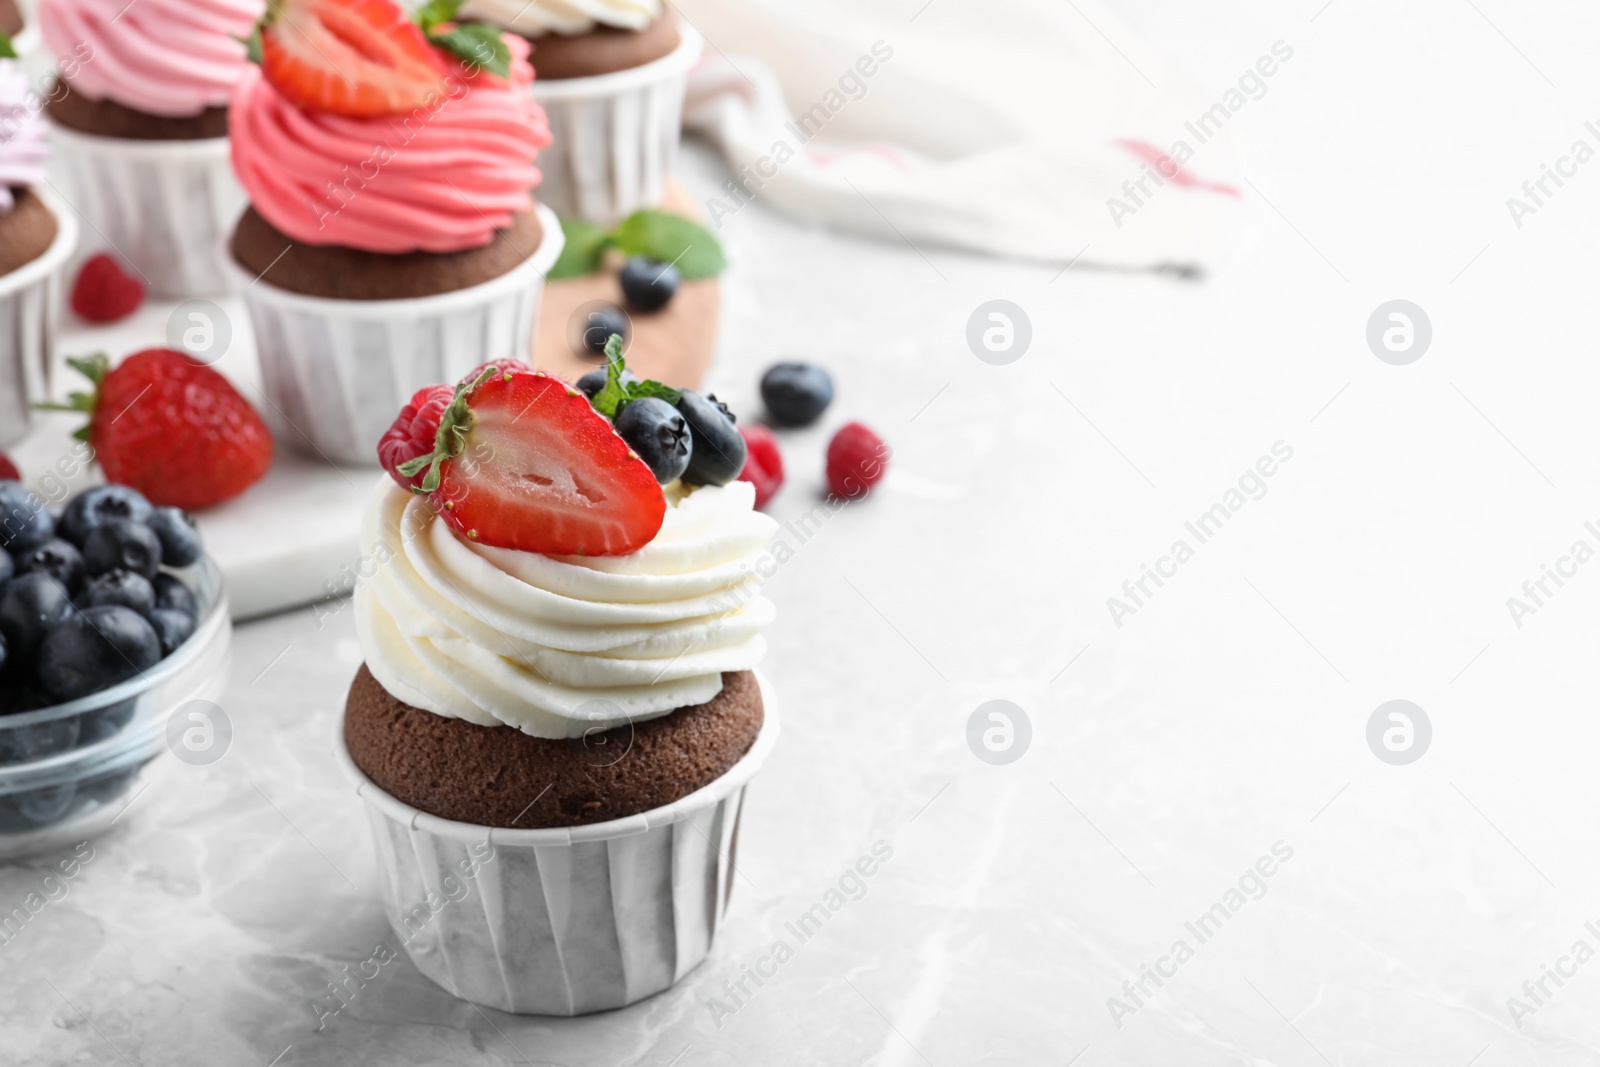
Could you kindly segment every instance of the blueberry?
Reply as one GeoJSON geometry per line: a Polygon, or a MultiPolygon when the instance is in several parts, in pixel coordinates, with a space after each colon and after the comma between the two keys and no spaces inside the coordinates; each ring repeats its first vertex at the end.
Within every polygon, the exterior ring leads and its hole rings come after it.
{"type": "Polygon", "coordinates": [[[23,573],[41,571],[54,577],[71,593],[76,593],[82,586],[85,570],[83,558],[79,551],[72,543],[58,537],[30,550],[17,559],[17,569],[23,573]]]}
{"type": "Polygon", "coordinates": [[[0,678],[3,678],[5,669],[8,659],[8,648],[7,641],[3,633],[0,633],[0,678]]]}
{"type": "Polygon", "coordinates": [[[735,480],[744,466],[747,454],[745,441],[735,427],[735,418],[725,405],[712,396],[685,390],[676,406],[688,425],[692,440],[689,463],[682,477],[685,483],[723,485],[735,480]]]}
{"type": "Polygon", "coordinates": [[[825,370],[815,365],[801,362],[781,362],[768,369],[761,379],[760,388],[762,397],[772,421],[782,427],[801,427],[814,423],[828,407],[834,397],[834,386],[831,378],[825,370]]]}
{"type": "Polygon", "coordinates": [[[157,608],[150,614],[149,619],[159,638],[163,657],[170,655],[179,647],[184,644],[195,631],[195,621],[191,616],[175,610],[157,608]]]}
{"type": "Polygon", "coordinates": [[[691,461],[690,434],[684,418],[673,406],[662,399],[650,397],[637,400],[626,405],[614,420],[615,430],[646,464],[661,484],[667,484],[681,477],[691,461]]]}
{"type": "Polygon", "coordinates": [[[0,547],[0,587],[15,574],[15,564],[13,559],[9,552],[0,547]]]}
{"type": "MultiPolygon", "coordinates": [[[[0,717],[12,714],[20,714],[49,707],[57,703],[36,681],[19,669],[7,682],[7,690],[0,700],[0,717]]],[[[5,721],[0,718],[0,726],[5,721]]]]}
{"type": "Polygon", "coordinates": [[[74,614],[48,633],[39,649],[36,667],[40,682],[58,700],[69,701],[110,687],[134,677],[161,660],[160,639],[151,624],[128,607],[116,606],[92,607],[74,614]]]}
{"type": "Polygon", "coordinates": [[[123,795],[127,790],[140,768],[137,766],[123,770],[115,771],[83,781],[78,784],[79,795],[91,801],[106,803],[123,795]]]}
{"type": "Polygon", "coordinates": [[[643,256],[633,256],[627,260],[620,272],[619,279],[624,296],[631,307],[640,312],[654,312],[664,307],[677,292],[681,279],[679,270],[672,264],[659,262],[643,256]]]}
{"type": "MultiPolygon", "coordinates": [[[[607,383],[607,367],[601,367],[588,372],[578,379],[575,387],[592,400],[607,383]]],[[[624,384],[636,382],[637,378],[632,371],[624,369],[621,375],[621,380],[624,384]]]]}
{"type": "Polygon", "coordinates": [[[159,569],[162,556],[162,546],[154,531],[144,524],[125,519],[109,519],[92,528],[83,544],[83,556],[88,574],[92,577],[117,568],[130,570],[152,579],[159,569]]]}
{"type": "Polygon", "coordinates": [[[126,486],[113,484],[91,488],[70,501],[63,512],[61,520],[61,536],[82,548],[94,528],[111,519],[125,519],[139,523],[148,522],[153,508],[145,496],[126,486]]]}
{"type": "Polygon", "coordinates": [[[197,621],[199,615],[197,601],[192,591],[178,578],[170,574],[159,573],[153,581],[156,608],[178,611],[197,621]]]}
{"type": "MultiPolygon", "coordinates": [[[[71,716],[43,722],[7,728],[3,719],[0,719],[0,765],[20,764],[42,759],[74,748],[80,737],[80,716],[71,716]]],[[[37,707],[47,707],[56,702],[42,694],[37,707]]]]}
{"type": "Polygon", "coordinates": [[[594,356],[603,356],[606,343],[613,334],[623,336],[624,344],[631,335],[631,324],[626,313],[620,308],[610,304],[597,307],[590,311],[585,320],[581,341],[583,349],[594,356]]]}
{"type": "Polygon", "coordinates": [[[83,747],[111,737],[121,731],[133,717],[138,705],[138,697],[131,697],[109,706],[85,713],[79,717],[81,728],[78,746],[83,747]]]}
{"type": "Polygon", "coordinates": [[[85,608],[115,606],[125,607],[148,619],[156,605],[156,593],[150,580],[140,574],[119,568],[99,575],[89,580],[78,601],[79,606],[85,608]]]}
{"type": "Polygon", "coordinates": [[[54,536],[55,527],[54,520],[43,502],[30,490],[18,481],[0,481],[0,548],[17,555],[49,540],[54,536]]]}
{"type": "Polygon", "coordinates": [[[186,567],[198,561],[203,553],[198,530],[192,518],[181,509],[174,507],[156,507],[146,525],[156,534],[162,550],[161,563],[166,566],[176,568],[186,567]]]}
{"type": "Polygon", "coordinates": [[[12,661],[21,662],[31,656],[46,634],[73,612],[67,589],[46,572],[34,572],[13,578],[0,591],[0,632],[6,637],[12,661]]]}
{"type": "Polygon", "coordinates": [[[56,822],[67,814],[77,794],[77,785],[70,782],[55,786],[19,792],[10,799],[23,818],[37,825],[56,822]]]}

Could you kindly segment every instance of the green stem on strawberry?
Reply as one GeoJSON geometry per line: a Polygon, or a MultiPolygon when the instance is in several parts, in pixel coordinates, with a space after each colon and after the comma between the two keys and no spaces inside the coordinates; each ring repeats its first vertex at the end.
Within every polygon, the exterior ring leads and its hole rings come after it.
{"type": "Polygon", "coordinates": [[[457,388],[451,403],[443,412],[432,452],[418,456],[400,465],[398,470],[407,477],[413,477],[425,468],[429,471],[420,485],[412,490],[419,494],[432,493],[440,487],[442,463],[460,455],[465,446],[465,437],[475,424],[475,418],[468,404],[468,397],[476,388],[495,374],[497,369],[489,367],[473,381],[460,384],[457,388]]]}
{"type": "Polygon", "coordinates": [[[40,403],[33,405],[38,410],[71,412],[89,415],[91,420],[74,432],[73,437],[83,442],[89,439],[93,416],[98,406],[100,389],[111,366],[109,358],[105,353],[95,353],[86,357],[67,357],[67,364],[86,376],[93,386],[93,392],[74,391],[68,394],[68,404],[40,403]]]}

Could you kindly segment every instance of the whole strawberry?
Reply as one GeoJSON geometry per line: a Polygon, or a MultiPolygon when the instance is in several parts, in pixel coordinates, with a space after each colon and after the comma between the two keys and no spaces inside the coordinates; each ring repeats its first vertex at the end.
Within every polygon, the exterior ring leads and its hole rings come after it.
{"type": "Polygon", "coordinates": [[[44,405],[55,409],[87,412],[91,421],[76,435],[90,444],[107,480],[136,489],[156,505],[198,510],[232,499],[266,474],[274,454],[273,438],[260,416],[221,374],[183,354],[169,349],[148,349],[129,356],[113,369],[104,353],[67,361],[95,384],[94,393],[72,393],[70,405],[44,405]]]}

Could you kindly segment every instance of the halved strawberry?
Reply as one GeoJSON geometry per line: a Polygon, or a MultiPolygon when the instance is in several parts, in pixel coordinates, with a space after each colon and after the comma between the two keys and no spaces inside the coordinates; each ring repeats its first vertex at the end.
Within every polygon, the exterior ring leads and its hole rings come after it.
{"type": "Polygon", "coordinates": [[[484,544],[552,555],[624,555],[641,549],[661,529],[666,502],[656,478],[584,396],[560,380],[541,373],[490,368],[476,382],[463,384],[442,416],[433,452],[398,466],[400,477],[411,478],[426,471],[420,486],[449,525],[468,538],[484,544]]]}
{"type": "Polygon", "coordinates": [[[260,58],[264,78],[286,99],[303,108],[356,117],[403,113],[422,107],[444,92],[449,63],[399,5],[389,0],[273,0],[261,27],[260,58]]]}

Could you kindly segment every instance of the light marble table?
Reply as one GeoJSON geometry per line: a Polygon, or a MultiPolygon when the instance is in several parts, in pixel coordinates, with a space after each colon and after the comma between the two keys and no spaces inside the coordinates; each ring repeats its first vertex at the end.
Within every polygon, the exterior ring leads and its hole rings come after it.
{"type": "MultiPolygon", "coordinates": [[[[1293,39],[1297,60],[1239,120],[1250,214],[1239,244],[1204,284],[1006,263],[854,240],[746,209],[725,230],[734,262],[716,389],[749,411],[758,369],[784,355],[827,363],[841,387],[828,424],[864,417],[896,446],[892,475],[871,500],[846,509],[797,549],[769,586],[780,611],[765,668],[784,701],[784,737],[750,794],[729,921],[711,959],[673,991],[622,1012],[575,1020],[516,1018],[457,1002],[402,963],[386,970],[319,1032],[307,1002],[390,935],[375,899],[373,859],[361,807],[329,756],[335,717],[359,656],[349,612],[285,614],[240,627],[225,708],[236,730],[228,756],[203,770],[168,758],[62,899],[0,949],[0,1062],[17,1065],[462,1065],[1157,1064],[1569,1065],[1600,1063],[1600,962],[1573,960],[1575,942],[1600,949],[1600,783],[1596,777],[1600,563],[1561,563],[1600,517],[1600,368],[1592,354],[1600,163],[1581,170],[1519,230],[1504,200],[1565,152],[1597,112],[1596,16],[1565,3],[1532,13],[1504,3],[1244,2],[1222,11],[1148,0],[1128,11],[1141,32],[1219,92],[1275,38],[1293,39]],[[1036,337],[1024,359],[1003,368],[978,362],[963,341],[971,309],[997,296],[1025,307],[1036,337]],[[1409,367],[1377,360],[1363,338],[1369,315],[1393,297],[1417,302],[1433,321],[1432,348],[1409,367]],[[1000,697],[1025,709],[1032,746],[1010,766],[981,763],[966,742],[973,710],[1000,697]],[[1422,759],[1396,767],[1368,749],[1368,718],[1391,698],[1419,704],[1433,729],[1422,759]],[[803,945],[787,928],[879,841],[893,856],[803,945]],[[1203,545],[1187,529],[1280,442],[1293,452],[1203,545]],[[1117,621],[1106,604],[1148,564],[1171,574],[1117,621]],[[1570,572],[1519,619],[1507,605],[1547,564],[1570,572]],[[794,955],[735,1001],[728,990],[781,939],[794,955]],[[1159,562],[1180,539],[1194,550],[1181,564],[1159,562]]],[[[786,440],[791,476],[775,514],[792,519],[817,499],[825,429],[786,440]]],[[[42,862],[0,868],[0,908],[39,886],[42,862]]],[[[718,185],[714,163],[693,154],[690,187],[718,185]]]]}

